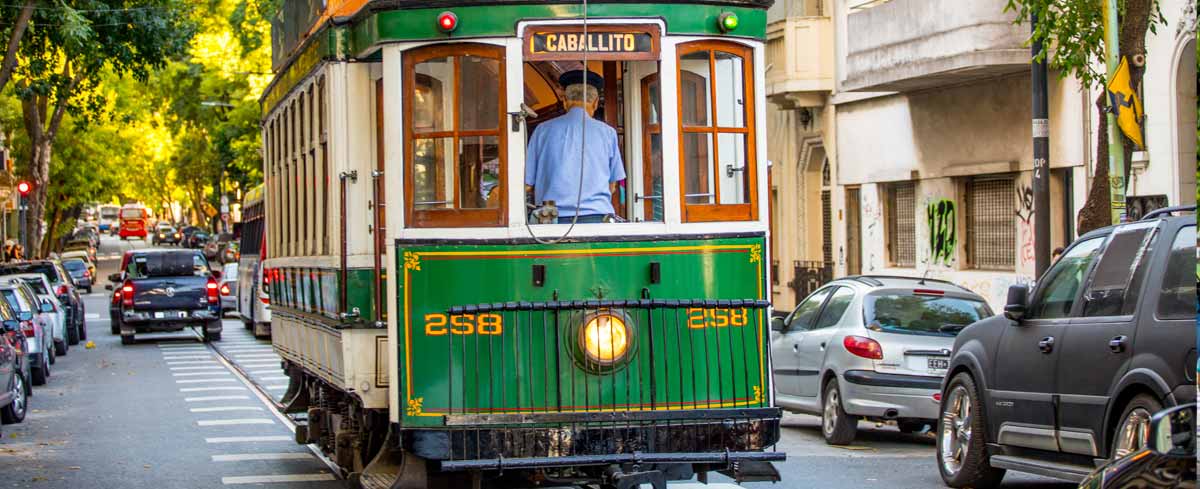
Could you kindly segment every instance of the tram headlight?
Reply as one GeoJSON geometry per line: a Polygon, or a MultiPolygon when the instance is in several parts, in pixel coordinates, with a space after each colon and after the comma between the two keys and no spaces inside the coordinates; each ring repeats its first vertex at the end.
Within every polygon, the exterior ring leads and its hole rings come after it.
{"type": "Polygon", "coordinates": [[[580,330],[580,345],[589,362],[602,366],[611,366],[624,358],[629,348],[633,336],[623,316],[605,312],[590,316],[580,330]]]}

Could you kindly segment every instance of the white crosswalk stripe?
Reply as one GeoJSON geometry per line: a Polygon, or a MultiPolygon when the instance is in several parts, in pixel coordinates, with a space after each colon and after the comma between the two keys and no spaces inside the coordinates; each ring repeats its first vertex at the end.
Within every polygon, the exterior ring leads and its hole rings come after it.
{"type": "Polygon", "coordinates": [[[192,372],[172,373],[172,376],[177,377],[184,377],[207,376],[226,376],[231,374],[226,371],[210,371],[208,372],[192,372]]]}
{"type": "Polygon", "coordinates": [[[225,367],[221,366],[184,366],[182,367],[170,367],[170,370],[174,371],[181,370],[217,370],[226,371],[225,367]]]}
{"type": "Polygon", "coordinates": [[[214,444],[221,443],[236,443],[259,442],[294,442],[295,440],[289,436],[234,436],[232,437],[216,437],[206,438],[206,443],[214,444]]]}
{"type": "Polygon", "coordinates": [[[245,425],[268,424],[274,424],[274,420],[263,418],[254,418],[250,419],[235,419],[213,420],[200,420],[196,422],[200,426],[222,426],[245,425]]]}
{"type": "Polygon", "coordinates": [[[212,455],[212,462],[258,461],[259,460],[302,460],[313,459],[314,457],[311,453],[293,452],[287,452],[283,453],[257,453],[235,454],[212,455]]]}
{"type": "Polygon", "coordinates": [[[191,387],[187,388],[179,388],[180,392],[194,392],[217,391],[243,391],[246,389],[243,387],[191,387]]]}
{"type": "Polygon", "coordinates": [[[211,401],[234,400],[246,400],[250,397],[242,395],[218,395],[216,396],[210,396],[188,397],[184,399],[187,402],[206,402],[211,401]]]}
{"type": "Polygon", "coordinates": [[[251,406],[220,406],[218,407],[213,407],[191,408],[190,412],[198,413],[205,412],[219,412],[242,411],[263,411],[263,407],[251,406]]]}
{"type": "Polygon", "coordinates": [[[204,379],[179,379],[174,381],[178,384],[189,384],[212,383],[234,383],[239,382],[235,379],[231,378],[208,378],[204,379]]]}
{"type": "Polygon", "coordinates": [[[331,474],[291,474],[289,475],[272,475],[248,476],[222,477],[222,483],[227,485],[242,484],[253,484],[274,483],[297,482],[332,481],[337,479],[331,474]]]}

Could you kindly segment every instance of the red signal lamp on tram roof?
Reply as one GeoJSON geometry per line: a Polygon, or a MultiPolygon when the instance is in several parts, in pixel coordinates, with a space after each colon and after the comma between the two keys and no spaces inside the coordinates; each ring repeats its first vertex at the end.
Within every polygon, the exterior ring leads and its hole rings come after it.
{"type": "Polygon", "coordinates": [[[28,195],[31,189],[31,184],[25,181],[18,182],[17,188],[18,192],[22,195],[28,195]]]}
{"type": "Polygon", "coordinates": [[[437,23],[438,29],[444,33],[449,33],[455,31],[458,25],[458,17],[452,12],[448,11],[444,11],[437,16],[437,23]]]}

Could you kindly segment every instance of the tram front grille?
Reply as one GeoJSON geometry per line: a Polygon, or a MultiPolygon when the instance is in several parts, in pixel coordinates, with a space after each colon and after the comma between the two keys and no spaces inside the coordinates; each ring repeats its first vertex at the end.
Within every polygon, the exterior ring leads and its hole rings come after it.
{"type": "MultiPolygon", "coordinates": [[[[779,413],[770,406],[767,373],[767,302],[751,300],[640,300],[514,302],[451,307],[440,353],[425,351],[421,355],[445,358],[445,426],[465,429],[450,440],[456,451],[491,451],[505,455],[552,456],[573,453],[622,453],[654,447],[671,451],[741,450],[757,449],[774,442],[779,413]],[[625,324],[626,350],[607,366],[587,354],[586,324],[599,316],[617,317],[625,324]]],[[[600,334],[615,351],[621,335],[600,334]]]]}

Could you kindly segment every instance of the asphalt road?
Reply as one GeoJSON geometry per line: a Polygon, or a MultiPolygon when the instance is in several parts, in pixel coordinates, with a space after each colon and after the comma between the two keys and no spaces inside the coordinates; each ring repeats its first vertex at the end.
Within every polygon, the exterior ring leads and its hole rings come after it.
{"type": "MultiPolygon", "coordinates": [[[[286,488],[345,488],[313,450],[293,442],[290,423],[272,410],[266,397],[280,398],[288,384],[269,342],[255,339],[237,320],[226,320],[222,341],[207,347],[191,332],[140,337],[136,345],[124,346],[108,331],[106,276],[115,270],[122,251],[146,244],[105,238],[99,251],[101,284],[85,298],[88,315],[88,336],[95,348],[73,347],[68,356],[59,358],[48,385],[35,389],[30,412],[24,424],[5,426],[0,444],[0,487],[71,489],[205,488],[259,486],[286,488]]],[[[745,484],[750,489],[869,488],[907,489],[943,487],[935,467],[932,436],[900,434],[894,427],[861,423],[859,437],[851,447],[830,447],[821,440],[818,417],[786,415],[779,450],[788,452],[788,461],[778,465],[784,479],[780,484],[760,483],[745,484]]],[[[1075,485],[1010,473],[1003,487],[1027,489],[1068,489],[1075,485]]],[[[676,489],[713,486],[671,484],[676,489]]]]}

